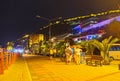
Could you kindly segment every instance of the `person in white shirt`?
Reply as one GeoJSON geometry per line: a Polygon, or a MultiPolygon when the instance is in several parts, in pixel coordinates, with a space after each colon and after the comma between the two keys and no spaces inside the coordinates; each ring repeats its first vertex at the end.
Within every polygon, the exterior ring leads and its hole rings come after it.
{"type": "Polygon", "coordinates": [[[70,46],[68,46],[68,48],[67,46],[65,50],[66,60],[66,64],[69,64],[71,62],[72,56],[72,51],[70,46]]]}
{"type": "Polygon", "coordinates": [[[74,48],[75,54],[74,53],[75,62],[76,64],[80,64],[80,55],[82,51],[83,50],[79,48],[81,47],[77,46],[74,48]]]}

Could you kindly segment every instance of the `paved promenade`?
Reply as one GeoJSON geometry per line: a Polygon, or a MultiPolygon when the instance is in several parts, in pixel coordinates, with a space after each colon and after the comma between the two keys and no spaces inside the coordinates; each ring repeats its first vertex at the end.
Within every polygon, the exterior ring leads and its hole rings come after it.
{"type": "Polygon", "coordinates": [[[76,65],[75,63],[71,63],[68,65],[65,64],[65,62],[61,62],[59,58],[54,58],[53,60],[49,60],[49,57],[45,56],[26,55],[24,55],[24,56],[23,55],[24,59],[23,58],[19,58],[16,63],[12,64],[9,68],[9,69],[5,71],[3,75],[0,75],[0,81],[120,81],[120,77],[119,79],[120,74],[120,70],[118,68],[118,63],[113,63],[110,65],[103,65],[102,67],[98,66],[97,67],[93,66],[89,66],[85,64],[76,65]]]}
{"type": "Polygon", "coordinates": [[[24,59],[23,57],[19,57],[16,62],[10,65],[7,71],[6,69],[4,72],[4,74],[1,74],[0,77],[0,81],[32,81],[29,71],[27,64],[24,59]]]}
{"type": "Polygon", "coordinates": [[[120,70],[118,70],[118,66],[117,64],[113,64],[100,67],[101,66],[96,67],[92,66],[89,66],[85,64],[77,65],[74,63],[72,63],[68,65],[65,64],[65,62],[61,62],[58,58],[54,58],[53,60],[49,60],[49,58],[48,57],[40,56],[25,56],[26,61],[27,59],[28,66],[30,70],[31,76],[33,81],[120,81],[120,77],[119,79],[120,74],[120,70]]]}

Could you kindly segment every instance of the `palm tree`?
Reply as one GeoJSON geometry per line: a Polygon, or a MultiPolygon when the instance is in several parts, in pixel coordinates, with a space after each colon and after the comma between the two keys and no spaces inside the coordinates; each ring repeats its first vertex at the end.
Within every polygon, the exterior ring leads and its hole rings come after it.
{"type": "Polygon", "coordinates": [[[42,42],[41,48],[41,52],[45,55],[49,53],[49,43],[47,41],[43,41],[45,42],[42,42]]]}
{"type": "Polygon", "coordinates": [[[62,54],[64,54],[65,46],[65,42],[63,41],[61,41],[57,43],[55,47],[57,51],[58,55],[59,53],[61,57],[62,54]]]}
{"type": "Polygon", "coordinates": [[[88,40],[90,41],[83,41],[79,43],[77,43],[86,49],[86,54],[91,55],[93,55],[93,50],[94,52],[95,47],[96,46],[92,45],[93,40],[88,40]]]}
{"type": "Polygon", "coordinates": [[[12,42],[7,42],[7,47],[6,47],[8,51],[12,51],[14,46],[14,43],[12,42]]]}
{"type": "Polygon", "coordinates": [[[93,40],[92,44],[100,50],[100,53],[104,60],[104,64],[109,64],[110,63],[109,60],[109,56],[108,52],[112,44],[114,44],[114,43],[119,41],[119,39],[117,38],[112,38],[112,36],[110,36],[110,37],[103,40],[101,41],[103,42],[101,42],[97,40],[93,40]]]}

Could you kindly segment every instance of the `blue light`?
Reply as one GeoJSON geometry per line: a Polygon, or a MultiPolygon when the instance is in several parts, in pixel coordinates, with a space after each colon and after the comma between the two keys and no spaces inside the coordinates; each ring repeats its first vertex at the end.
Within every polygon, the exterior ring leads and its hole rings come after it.
{"type": "Polygon", "coordinates": [[[98,35],[88,35],[87,38],[89,40],[98,38],[98,35]]]}
{"type": "Polygon", "coordinates": [[[80,25],[77,26],[73,28],[73,33],[76,34],[80,34],[82,31],[82,29],[80,25]]]}
{"type": "Polygon", "coordinates": [[[17,53],[18,50],[16,49],[14,49],[13,52],[17,53]]]}
{"type": "Polygon", "coordinates": [[[23,53],[24,51],[24,49],[14,49],[13,52],[18,53],[23,53]]]}

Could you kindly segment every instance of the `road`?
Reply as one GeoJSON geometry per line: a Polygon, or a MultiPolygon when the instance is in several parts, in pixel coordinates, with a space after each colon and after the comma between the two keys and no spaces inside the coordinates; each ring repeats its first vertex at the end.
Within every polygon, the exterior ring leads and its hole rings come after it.
{"type": "Polygon", "coordinates": [[[32,81],[120,81],[119,74],[120,76],[120,70],[118,68],[118,64],[113,64],[113,63],[110,65],[103,65],[102,67],[98,66],[97,67],[93,66],[89,66],[85,64],[76,65],[75,63],[71,63],[67,65],[66,66],[65,62],[61,62],[59,58],[54,58],[53,60],[49,60],[49,57],[45,56],[40,56],[42,55],[37,56],[33,55],[25,55],[22,57],[24,57],[28,65],[29,70],[31,75],[32,81]]]}

